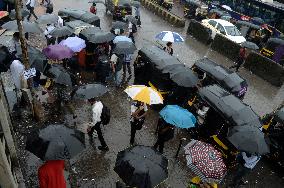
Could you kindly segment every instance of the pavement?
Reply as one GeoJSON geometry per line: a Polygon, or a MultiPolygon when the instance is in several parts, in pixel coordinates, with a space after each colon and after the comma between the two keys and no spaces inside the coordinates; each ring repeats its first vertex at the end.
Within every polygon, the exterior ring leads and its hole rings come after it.
{"type": "MultiPolygon", "coordinates": [[[[72,168],[69,172],[72,176],[70,183],[70,187],[85,187],[110,188],[115,187],[115,182],[120,179],[113,170],[117,153],[125,148],[129,147],[130,131],[129,116],[130,118],[130,101],[122,89],[133,82],[133,77],[119,89],[110,86],[110,92],[100,99],[111,109],[111,119],[110,124],[103,127],[104,136],[111,151],[106,152],[102,152],[96,148],[100,145],[97,139],[90,143],[86,135],[86,149],[78,156],[70,161],[72,168]]],[[[180,33],[186,38],[186,42],[182,44],[174,44],[174,53],[181,61],[190,66],[198,59],[206,56],[228,67],[232,62],[215,52],[210,50],[208,46],[203,45],[189,36],[186,36],[186,28],[175,28],[157,16],[142,7],[141,14],[142,28],[138,28],[138,34],[135,36],[136,40],[137,48],[141,48],[144,44],[151,44],[155,43],[154,36],[161,31],[166,30],[172,30],[180,33]]],[[[22,116],[14,121],[15,133],[17,140],[19,152],[19,158],[24,175],[26,187],[38,187],[37,178],[37,169],[43,162],[24,150],[24,143],[26,135],[33,130],[45,126],[49,123],[59,122],[61,117],[52,117],[49,122],[42,124],[35,122],[23,111],[22,116]]],[[[284,89],[275,87],[245,70],[241,68],[240,73],[249,81],[249,90],[244,100],[247,103],[261,116],[272,111],[283,99],[284,94],[284,89]]],[[[193,175],[187,167],[185,163],[184,157],[181,150],[178,159],[174,158],[180,138],[185,137],[189,139],[187,133],[182,130],[176,130],[176,134],[174,139],[165,144],[165,155],[169,161],[169,176],[167,180],[157,187],[162,188],[185,188],[189,180],[193,175]]],[[[283,174],[273,165],[265,160],[261,160],[252,173],[247,177],[248,183],[245,187],[267,188],[266,187],[280,188],[284,186],[283,174]]],[[[156,111],[150,110],[147,116],[144,126],[136,135],[136,144],[151,146],[156,142],[155,130],[158,116],[156,111]]],[[[64,114],[64,118],[68,126],[75,126],[80,130],[85,131],[87,126],[91,121],[91,109],[89,104],[83,101],[77,101],[75,105],[78,118],[74,120],[70,114],[64,114]]],[[[56,12],[60,8],[68,7],[88,10],[90,5],[87,0],[63,0],[61,1],[54,1],[54,8],[56,12]]],[[[105,14],[105,9],[102,4],[98,4],[98,15],[101,19],[101,25],[102,29],[108,29],[111,24],[111,16],[105,14]]],[[[32,36],[31,43],[41,48],[44,46],[45,39],[41,36],[32,36]]],[[[226,183],[230,182],[230,172],[221,187],[226,187],[226,183]]],[[[45,10],[41,7],[36,7],[37,14],[40,14],[45,10]]]]}

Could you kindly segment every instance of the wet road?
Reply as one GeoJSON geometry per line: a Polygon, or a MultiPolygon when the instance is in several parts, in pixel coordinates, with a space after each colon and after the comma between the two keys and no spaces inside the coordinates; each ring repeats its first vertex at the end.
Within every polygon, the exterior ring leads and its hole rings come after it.
{"type": "MultiPolygon", "coordinates": [[[[112,115],[110,124],[102,128],[110,151],[106,153],[101,152],[95,148],[99,145],[97,139],[91,144],[86,137],[87,146],[86,150],[79,156],[71,162],[76,179],[72,180],[77,183],[77,187],[88,187],[109,188],[114,187],[115,182],[119,179],[113,169],[117,153],[129,146],[130,128],[129,120],[130,112],[130,103],[122,89],[111,88],[111,92],[103,97],[102,100],[111,109],[112,115]]],[[[211,51],[205,46],[186,35],[186,28],[175,28],[152,13],[142,7],[141,14],[142,28],[138,28],[138,34],[135,36],[138,49],[145,44],[155,43],[154,36],[162,30],[172,30],[180,33],[186,38],[186,42],[181,44],[174,44],[175,55],[183,62],[190,66],[198,59],[203,57],[204,55],[226,66],[233,64],[217,53],[211,51]]],[[[262,115],[269,112],[283,100],[284,92],[284,87],[280,89],[272,86],[263,80],[251,74],[243,68],[239,72],[249,81],[249,90],[244,100],[247,103],[259,114],[262,115]]],[[[187,135],[179,130],[174,139],[165,145],[165,155],[169,160],[169,177],[160,187],[185,188],[189,179],[192,175],[184,163],[182,155],[177,160],[173,158],[180,138],[187,135]]],[[[271,170],[270,166],[263,162],[257,166],[256,171],[248,178],[250,183],[247,187],[269,187],[273,181],[273,187],[277,188],[283,187],[283,181],[279,175],[271,170]]],[[[157,113],[151,110],[142,130],[137,132],[136,137],[136,143],[150,146],[154,144],[156,138],[154,131],[156,127],[157,117],[157,113]]],[[[38,166],[41,162],[30,154],[25,153],[21,157],[27,161],[23,170],[27,174],[28,178],[27,187],[37,187],[37,181],[36,174],[38,166]]],[[[76,120],[77,129],[86,130],[86,127],[91,120],[90,106],[87,104],[78,103],[76,110],[78,117],[76,120]]],[[[54,1],[55,10],[66,7],[88,10],[90,5],[87,0],[62,0],[60,1],[54,1]]],[[[105,9],[103,5],[98,4],[98,15],[101,19],[101,25],[102,29],[109,29],[112,20],[110,15],[105,15],[105,9]]],[[[27,121],[20,120],[21,124],[21,128],[16,128],[21,132],[17,135],[20,140],[24,140],[24,135],[30,130],[32,126],[38,126],[27,121]]],[[[74,121],[71,115],[66,114],[67,124],[74,126],[74,121]]],[[[40,13],[45,10],[39,6],[36,13],[40,13]]]]}

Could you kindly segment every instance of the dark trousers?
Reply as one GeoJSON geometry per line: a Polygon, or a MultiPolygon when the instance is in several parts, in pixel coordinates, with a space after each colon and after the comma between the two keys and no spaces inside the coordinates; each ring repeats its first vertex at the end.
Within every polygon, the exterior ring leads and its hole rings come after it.
{"type": "Polygon", "coordinates": [[[239,69],[244,62],[244,60],[242,59],[238,59],[236,62],[236,64],[228,68],[232,69],[230,68],[236,68],[236,72],[240,71],[239,70],[239,69]]]}
{"type": "Polygon", "coordinates": [[[133,32],[130,32],[129,35],[130,40],[131,39],[134,44],[135,44],[135,41],[133,32]]]}
{"type": "Polygon", "coordinates": [[[136,131],[136,127],[134,123],[133,122],[129,122],[131,123],[131,130],[130,143],[132,146],[134,143],[134,142],[136,131]]]}
{"type": "Polygon", "coordinates": [[[47,42],[47,46],[50,45],[54,45],[55,43],[55,39],[54,38],[50,38],[46,37],[47,42]]]}
{"type": "Polygon", "coordinates": [[[130,62],[123,62],[123,73],[126,74],[126,66],[128,70],[129,75],[130,74],[133,74],[131,73],[131,69],[130,62]]]}
{"type": "Polygon", "coordinates": [[[155,150],[156,149],[158,148],[160,153],[163,153],[164,145],[165,141],[166,142],[163,138],[159,137],[158,138],[158,139],[154,146],[155,150]]]}
{"type": "Polygon", "coordinates": [[[37,20],[38,18],[34,12],[34,7],[32,7],[29,9],[30,12],[29,16],[27,18],[29,21],[32,14],[37,20]]]}
{"type": "Polygon", "coordinates": [[[240,185],[242,181],[242,178],[248,174],[251,170],[240,164],[234,177],[233,176],[232,185],[235,187],[241,186],[240,185]]]}
{"type": "Polygon", "coordinates": [[[100,126],[101,122],[99,122],[94,125],[96,126],[91,127],[91,129],[88,133],[89,136],[92,136],[94,131],[95,130],[96,130],[98,137],[99,140],[101,144],[101,146],[106,147],[107,145],[105,141],[102,133],[101,128],[100,126]]]}

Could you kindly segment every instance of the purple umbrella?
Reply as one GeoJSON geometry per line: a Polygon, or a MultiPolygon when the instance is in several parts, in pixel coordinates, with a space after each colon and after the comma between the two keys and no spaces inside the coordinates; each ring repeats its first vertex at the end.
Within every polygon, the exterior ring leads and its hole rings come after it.
{"type": "Polygon", "coordinates": [[[59,44],[55,44],[57,45],[51,45],[43,49],[43,53],[44,53],[46,57],[52,60],[61,60],[63,59],[70,58],[72,57],[74,53],[71,49],[66,46],[64,46],[59,44]]]}

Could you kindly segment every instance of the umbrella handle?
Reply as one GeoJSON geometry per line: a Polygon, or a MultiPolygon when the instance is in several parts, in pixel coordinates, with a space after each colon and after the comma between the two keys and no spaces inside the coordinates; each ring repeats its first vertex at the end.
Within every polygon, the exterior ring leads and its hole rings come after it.
{"type": "Polygon", "coordinates": [[[184,141],[188,140],[185,138],[181,138],[179,144],[175,157],[176,158],[177,158],[183,142],[184,141]]]}

